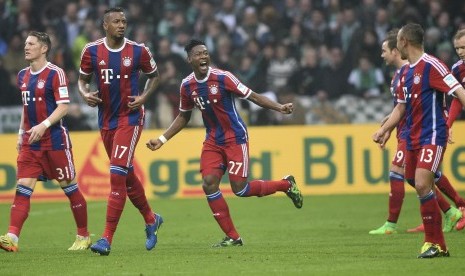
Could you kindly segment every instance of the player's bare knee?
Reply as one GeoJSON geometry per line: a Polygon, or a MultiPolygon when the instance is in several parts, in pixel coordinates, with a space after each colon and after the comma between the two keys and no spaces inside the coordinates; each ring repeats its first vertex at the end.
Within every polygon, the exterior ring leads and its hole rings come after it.
{"type": "Polygon", "coordinates": [[[233,192],[236,196],[242,196],[242,193],[241,193],[244,189],[246,185],[246,183],[248,182],[240,180],[242,181],[230,181],[230,185],[233,192]]]}

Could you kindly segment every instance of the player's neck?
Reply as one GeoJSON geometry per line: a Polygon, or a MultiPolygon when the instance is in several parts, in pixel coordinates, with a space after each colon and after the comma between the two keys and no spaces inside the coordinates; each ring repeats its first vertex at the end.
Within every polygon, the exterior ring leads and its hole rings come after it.
{"type": "Polygon", "coordinates": [[[106,39],[106,43],[109,48],[114,49],[119,49],[124,43],[124,37],[122,38],[117,38],[117,39],[107,36],[106,39]]]}
{"type": "Polygon", "coordinates": [[[414,49],[411,49],[409,54],[408,56],[408,60],[410,64],[416,64],[417,61],[422,57],[424,53],[423,49],[416,48],[412,48],[414,49]]]}
{"type": "Polygon", "coordinates": [[[39,58],[39,59],[31,61],[30,64],[30,68],[32,71],[33,72],[37,72],[41,70],[41,69],[45,67],[48,61],[44,58],[39,58]]]}
{"type": "Polygon", "coordinates": [[[408,63],[408,61],[403,59],[398,58],[400,59],[396,60],[396,61],[395,65],[396,69],[400,69],[403,66],[408,63]]]}

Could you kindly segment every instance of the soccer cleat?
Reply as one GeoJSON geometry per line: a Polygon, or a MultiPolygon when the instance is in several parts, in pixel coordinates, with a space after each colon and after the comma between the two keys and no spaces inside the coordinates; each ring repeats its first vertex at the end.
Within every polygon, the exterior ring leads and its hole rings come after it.
{"type": "Polygon", "coordinates": [[[11,252],[17,252],[19,248],[18,247],[18,243],[13,241],[10,236],[9,237],[6,233],[5,235],[0,236],[0,248],[6,251],[11,252]]]}
{"type": "Polygon", "coordinates": [[[462,213],[462,217],[457,223],[455,227],[457,231],[463,230],[465,227],[465,208],[463,207],[459,207],[459,209],[462,213]]]}
{"type": "Polygon", "coordinates": [[[424,232],[424,227],[423,223],[418,226],[414,228],[408,229],[407,228],[407,232],[411,233],[415,233],[424,232]]]}
{"type": "Polygon", "coordinates": [[[91,251],[100,255],[107,256],[110,254],[111,248],[110,244],[109,243],[106,238],[101,238],[94,244],[90,246],[91,251]]]}
{"type": "Polygon", "coordinates": [[[236,240],[231,238],[227,236],[222,240],[222,241],[216,244],[212,245],[212,247],[224,247],[239,246],[243,246],[243,242],[241,238],[240,237],[237,239],[236,240]]]}
{"type": "Polygon", "coordinates": [[[288,175],[283,178],[285,180],[286,180],[290,183],[291,187],[286,191],[286,195],[292,200],[296,208],[302,208],[303,202],[303,198],[301,193],[298,187],[297,186],[295,179],[292,175],[288,175]]]}
{"type": "Polygon", "coordinates": [[[146,225],[146,226],[145,230],[147,239],[146,240],[146,250],[150,250],[154,248],[157,242],[157,233],[159,229],[163,223],[163,219],[160,215],[156,214],[154,214],[155,218],[155,223],[150,225],[146,225]]]}
{"type": "Polygon", "coordinates": [[[450,255],[449,251],[447,250],[442,250],[440,246],[438,244],[434,244],[429,242],[425,242],[421,250],[421,254],[416,257],[421,258],[426,258],[445,257],[449,257],[450,255]]]}
{"type": "Polygon", "coordinates": [[[71,251],[80,250],[84,250],[88,249],[91,245],[91,240],[89,236],[84,236],[76,235],[76,239],[72,246],[69,248],[67,249],[71,251]]]}
{"type": "Polygon", "coordinates": [[[451,206],[449,210],[445,213],[444,222],[443,232],[451,232],[462,217],[462,212],[458,209],[452,206],[451,206]]]}
{"type": "Polygon", "coordinates": [[[390,222],[386,221],[385,224],[377,229],[376,229],[369,231],[369,234],[397,234],[397,224],[395,223],[390,222]]]}

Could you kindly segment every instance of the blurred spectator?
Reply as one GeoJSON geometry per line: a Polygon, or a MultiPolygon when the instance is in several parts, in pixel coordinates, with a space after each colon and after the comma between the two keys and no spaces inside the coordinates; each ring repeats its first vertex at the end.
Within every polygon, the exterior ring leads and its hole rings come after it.
{"type": "Polygon", "coordinates": [[[80,64],[80,59],[82,50],[87,43],[95,40],[92,40],[92,34],[94,30],[99,28],[95,25],[95,21],[91,18],[86,18],[88,19],[85,19],[81,28],[80,33],[75,39],[71,48],[71,52],[73,60],[73,63],[75,68],[79,68],[80,64]]]}
{"type": "Polygon", "coordinates": [[[67,2],[65,10],[65,14],[63,18],[63,23],[65,24],[66,32],[66,38],[65,42],[67,47],[71,48],[73,45],[76,38],[79,34],[80,28],[80,22],[78,19],[78,4],[75,2],[67,2]]]}
{"type": "Polygon", "coordinates": [[[386,9],[384,8],[378,8],[376,12],[376,14],[375,21],[373,26],[378,38],[378,44],[381,45],[388,31],[392,29],[392,27],[389,21],[389,15],[386,9]]]}
{"type": "Polygon", "coordinates": [[[154,53],[155,58],[158,65],[171,61],[174,65],[177,70],[178,75],[175,77],[178,79],[184,78],[191,72],[190,68],[187,63],[182,57],[182,56],[171,51],[171,44],[168,38],[163,37],[158,40],[158,45],[157,49],[154,53]]]}
{"type": "Polygon", "coordinates": [[[22,69],[28,66],[28,64],[24,58],[24,46],[23,39],[19,33],[15,33],[9,43],[8,50],[3,59],[4,68],[10,72],[14,73],[15,75],[22,69]]]}
{"type": "Polygon", "coordinates": [[[354,9],[349,7],[344,10],[342,19],[343,19],[342,23],[340,36],[341,36],[342,49],[346,54],[352,41],[352,39],[354,35],[359,30],[361,26],[360,22],[356,19],[356,17],[354,9]]]}
{"type": "Polygon", "coordinates": [[[304,27],[308,36],[308,40],[314,45],[318,46],[327,44],[329,40],[329,36],[328,25],[327,25],[324,13],[320,10],[313,10],[311,14],[311,20],[304,22],[304,27]]]}
{"type": "Polygon", "coordinates": [[[343,63],[344,55],[342,49],[338,47],[334,47],[329,50],[328,54],[325,58],[327,59],[327,65],[322,68],[321,73],[321,90],[326,94],[328,99],[336,99],[345,94],[349,94],[349,87],[347,81],[349,73],[349,69],[343,63]]]}
{"type": "Polygon", "coordinates": [[[314,96],[320,88],[321,74],[321,69],[319,66],[319,59],[317,50],[314,48],[307,48],[303,50],[303,55],[300,64],[300,68],[295,71],[288,79],[287,84],[291,91],[300,96],[314,96]]]}
{"type": "Polygon", "coordinates": [[[348,83],[353,87],[354,92],[353,94],[357,96],[367,98],[376,97],[381,95],[382,86],[384,85],[384,77],[381,69],[374,66],[367,56],[361,56],[358,62],[358,66],[352,70],[350,74],[348,79],[348,83]]]}
{"type": "Polygon", "coordinates": [[[270,61],[267,71],[267,81],[268,89],[273,91],[277,91],[281,88],[287,84],[289,78],[294,72],[297,68],[298,65],[296,59],[290,55],[287,46],[280,42],[275,49],[275,54],[270,61]]]}
{"type": "Polygon", "coordinates": [[[248,39],[256,38],[260,45],[264,45],[271,41],[272,34],[268,26],[259,21],[257,13],[255,7],[250,6],[245,9],[241,23],[236,29],[234,33],[233,39],[235,47],[242,47],[248,39]]]}
{"type": "Polygon", "coordinates": [[[9,72],[3,65],[3,60],[0,56],[0,106],[12,106],[21,104],[21,96],[20,92],[15,84],[10,81],[14,79],[14,74],[9,72]]]}
{"type": "Polygon", "coordinates": [[[221,2],[221,6],[218,12],[216,13],[215,18],[220,21],[226,26],[228,33],[232,33],[235,29],[237,24],[237,12],[235,8],[235,0],[224,0],[222,1],[221,2]]]}

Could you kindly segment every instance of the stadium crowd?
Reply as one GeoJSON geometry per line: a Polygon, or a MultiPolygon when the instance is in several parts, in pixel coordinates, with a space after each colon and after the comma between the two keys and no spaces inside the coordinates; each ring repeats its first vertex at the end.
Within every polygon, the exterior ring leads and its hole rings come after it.
{"type": "MultiPolygon", "coordinates": [[[[441,0],[212,0],[168,0],[162,1],[140,0],[0,0],[0,106],[20,109],[21,101],[16,83],[16,73],[28,65],[24,59],[23,43],[30,30],[46,31],[51,37],[53,46],[48,60],[66,70],[73,103],[67,118],[70,130],[98,129],[87,117],[94,116],[79,96],[77,85],[80,56],[85,44],[104,36],[100,21],[105,9],[111,6],[125,7],[128,23],[127,37],[149,47],[153,53],[160,72],[161,84],[146,105],[148,115],[146,128],[165,128],[177,114],[180,81],[191,71],[185,59],[184,45],[193,37],[202,39],[208,47],[215,65],[233,73],[252,89],[280,102],[294,102],[295,110],[292,115],[275,114],[243,101],[238,102],[243,116],[252,125],[357,123],[378,122],[391,111],[389,85],[393,68],[386,67],[381,57],[381,43],[389,30],[409,22],[420,23],[425,30],[425,51],[440,58],[450,67],[457,59],[452,43],[452,36],[458,29],[465,28],[465,2],[441,0]]],[[[202,123],[194,114],[191,126],[202,123]]],[[[146,80],[141,77],[141,86],[146,80]]]]}

